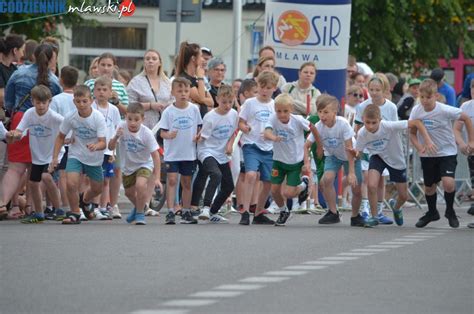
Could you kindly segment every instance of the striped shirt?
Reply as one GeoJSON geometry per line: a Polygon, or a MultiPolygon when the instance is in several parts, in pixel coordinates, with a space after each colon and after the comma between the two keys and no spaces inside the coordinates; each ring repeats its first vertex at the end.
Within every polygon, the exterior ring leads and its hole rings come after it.
{"type": "MultiPolygon", "coordinates": [[[[112,90],[116,92],[118,95],[121,104],[127,106],[129,105],[128,95],[125,87],[122,83],[115,79],[113,79],[112,82],[112,90]]],[[[92,94],[93,94],[95,79],[90,79],[83,84],[87,86],[91,89],[92,94]]]]}

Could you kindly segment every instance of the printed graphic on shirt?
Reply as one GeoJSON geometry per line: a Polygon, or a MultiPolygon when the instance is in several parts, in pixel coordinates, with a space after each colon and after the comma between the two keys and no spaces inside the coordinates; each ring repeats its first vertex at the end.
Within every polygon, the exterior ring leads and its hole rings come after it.
{"type": "Polygon", "coordinates": [[[255,119],[258,121],[262,122],[266,122],[268,121],[271,114],[271,111],[265,110],[260,110],[255,113],[255,119]]]}
{"type": "Polygon", "coordinates": [[[281,137],[282,138],[282,142],[287,142],[291,140],[295,137],[295,134],[293,130],[289,129],[279,129],[275,130],[276,135],[281,137]]]}
{"type": "Polygon", "coordinates": [[[173,129],[182,130],[188,129],[192,127],[193,125],[193,119],[190,117],[183,116],[181,117],[177,117],[177,118],[173,120],[172,125],[173,129]]]}
{"type": "Polygon", "coordinates": [[[126,139],[124,139],[124,144],[125,142],[127,152],[138,153],[145,151],[146,147],[144,144],[134,139],[130,138],[126,139]]]}
{"type": "Polygon", "coordinates": [[[97,138],[97,134],[96,130],[90,128],[85,126],[78,126],[74,131],[74,135],[80,138],[85,140],[97,138]]]}
{"type": "Polygon", "coordinates": [[[229,125],[223,125],[215,127],[212,131],[212,135],[211,136],[217,139],[227,141],[230,137],[233,131],[234,131],[234,127],[232,125],[228,124],[229,125]]]}
{"type": "Polygon", "coordinates": [[[48,137],[52,135],[52,129],[46,126],[39,124],[32,124],[29,128],[30,136],[41,137],[48,137]]]}
{"type": "Polygon", "coordinates": [[[343,144],[342,140],[338,138],[324,138],[323,141],[323,146],[327,147],[328,148],[336,148],[343,144]]]}
{"type": "Polygon", "coordinates": [[[367,145],[368,148],[374,151],[380,151],[380,152],[385,150],[389,141],[389,139],[387,138],[382,138],[384,139],[379,139],[372,141],[368,142],[367,145]]]}

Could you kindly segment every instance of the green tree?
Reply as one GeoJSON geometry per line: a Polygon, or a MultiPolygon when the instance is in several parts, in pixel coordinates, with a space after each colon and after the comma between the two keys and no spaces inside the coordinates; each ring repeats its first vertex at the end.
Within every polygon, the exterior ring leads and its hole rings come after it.
{"type": "Polygon", "coordinates": [[[366,62],[377,71],[387,71],[400,72],[423,66],[433,67],[437,65],[437,59],[444,56],[447,60],[457,52],[458,45],[463,45],[464,52],[470,55],[474,55],[474,1],[469,0],[352,0],[350,54],[354,55],[358,60],[366,62]]]}

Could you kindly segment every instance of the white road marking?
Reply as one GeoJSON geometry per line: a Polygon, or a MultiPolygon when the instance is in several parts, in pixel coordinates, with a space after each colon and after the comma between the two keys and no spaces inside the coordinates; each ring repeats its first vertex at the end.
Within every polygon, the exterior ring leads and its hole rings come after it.
{"type": "Polygon", "coordinates": [[[436,236],[443,235],[446,233],[436,232],[417,232],[419,233],[415,233],[415,235],[432,235],[436,236]]]}
{"type": "Polygon", "coordinates": [[[286,271],[270,271],[263,274],[263,275],[278,276],[296,276],[303,275],[309,273],[306,271],[293,271],[290,270],[286,271]]]}
{"type": "Polygon", "coordinates": [[[339,253],[336,255],[341,256],[370,256],[375,254],[375,252],[345,252],[343,253],[339,253]]]}
{"type": "Polygon", "coordinates": [[[413,238],[424,239],[429,239],[437,237],[436,235],[409,235],[402,237],[405,238],[411,238],[409,239],[413,238]]]}
{"type": "Polygon", "coordinates": [[[350,251],[357,252],[385,252],[390,250],[388,249],[354,249],[350,251]]]}
{"type": "Polygon", "coordinates": [[[388,249],[399,248],[403,246],[401,245],[382,245],[378,244],[380,245],[368,245],[367,248],[383,248],[388,249]]]}
{"type": "Polygon", "coordinates": [[[293,265],[295,266],[291,266],[285,267],[285,269],[292,270],[318,270],[322,269],[327,268],[327,266],[309,265],[293,265]]]}
{"type": "Polygon", "coordinates": [[[260,289],[265,287],[265,285],[253,284],[231,284],[227,285],[222,285],[215,288],[215,289],[220,290],[240,290],[244,291],[255,290],[260,289]]]}
{"type": "Polygon", "coordinates": [[[399,242],[412,241],[419,242],[427,240],[428,239],[423,238],[419,239],[421,238],[398,238],[391,241],[399,242]]]}
{"type": "Polygon", "coordinates": [[[201,291],[203,292],[198,292],[190,295],[191,297],[208,298],[226,298],[235,297],[240,295],[244,293],[243,291],[201,291]]]}
{"type": "Polygon", "coordinates": [[[163,310],[139,310],[131,312],[130,314],[184,314],[189,313],[189,310],[171,309],[167,310],[167,309],[163,310]]]}
{"type": "Polygon", "coordinates": [[[191,307],[204,306],[216,303],[217,301],[218,300],[204,299],[177,299],[175,300],[171,300],[163,303],[164,306],[178,306],[191,307]]]}
{"type": "Polygon", "coordinates": [[[309,262],[305,262],[302,264],[313,265],[333,265],[342,264],[345,262],[343,261],[307,261],[309,262]]]}
{"type": "Polygon", "coordinates": [[[389,241],[385,242],[381,242],[380,244],[385,245],[399,245],[414,244],[414,242],[398,241],[399,242],[395,241],[389,241]]]}
{"type": "Polygon", "coordinates": [[[271,277],[259,276],[257,277],[249,277],[239,280],[240,282],[255,283],[271,283],[280,282],[291,278],[289,277],[271,277]]]}
{"type": "Polygon", "coordinates": [[[326,261],[332,260],[339,261],[343,261],[356,260],[360,258],[361,257],[352,256],[354,257],[346,256],[348,257],[340,256],[335,256],[331,257],[324,257],[319,259],[321,260],[326,261]]]}

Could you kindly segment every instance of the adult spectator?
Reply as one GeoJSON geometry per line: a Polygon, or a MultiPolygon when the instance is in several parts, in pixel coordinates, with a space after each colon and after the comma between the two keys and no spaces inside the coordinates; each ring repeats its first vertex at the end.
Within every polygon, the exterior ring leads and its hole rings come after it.
{"type": "Polygon", "coordinates": [[[214,102],[211,96],[205,87],[205,71],[203,67],[203,61],[201,49],[199,45],[194,43],[189,43],[185,41],[181,43],[179,52],[176,63],[175,77],[184,77],[191,81],[191,91],[190,95],[191,101],[198,105],[199,105],[200,111],[202,117],[210,110],[214,107],[214,102]]]}
{"type": "Polygon", "coordinates": [[[208,67],[208,63],[213,57],[212,50],[206,47],[201,47],[202,57],[202,66],[205,71],[204,80],[206,88],[209,91],[211,87],[209,83],[208,76],[208,72],[209,68],[208,67]]]}
{"type": "Polygon", "coordinates": [[[469,74],[468,74],[465,79],[463,86],[462,95],[461,94],[462,99],[461,99],[460,103],[462,103],[466,101],[471,99],[471,82],[474,78],[474,72],[469,74]]]}
{"type": "MultiPolygon", "coordinates": [[[[25,43],[23,39],[20,35],[12,34],[0,39],[0,57],[1,55],[0,64],[0,106],[3,112],[4,92],[5,86],[12,75],[17,69],[16,63],[20,61],[24,53],[25,43]]],[[[4,112],[3,117],[4,119],[4,112]]]]}
{"type": "Polygon", "coordinates": [[[347,79],[350,80],[352,79],[353,80],[356,74],[359,73],[356,59],[354,56],[350,55],[349,54],[348,60],[348,64],[346,69],[347,73],[347,79]]]}
{"type": "MultiPolygon", "coordinates": [[[[279,75],[277,71],[275,69],[275,59],[272,57],[260,57],[253,73],[252,79],[256,80],[259,74],[266,71],[271,71],[279,75]]],[[[273,99],[277,97],[281,92],[280,88],[278,87],[272,95],[273,99]]]]}
{"type": "Polygon", "coordinates": [[[221,58],[214,58],[209,61],[208,66],[208,78],[210,86],[209,92],[213,99],[214,103],[214,107],[218,106],[216,99],[219,87],[224,85],[224,81],[226,70],[226,66],[224,62],[221,58]]]}
{"type": "Polygon", "coordinates": [[[391,101],[396,104],[400,99],[402,95],[400,95],[394,92],[394,89],[396,85],[397,85],[399,81],[398,77],[394,74],[390,72],[389,72],[385,74],[389,82],[390,91],[391,95],[391,101]]]}
{"type": "Polygon", "coordinates": [[[37,41],[32,39],[28,39],[27,41],[26,39],[25,45],[24,54],[21,60],[22,65],[28,65],[34,63],[34,52],[37,46],[38,46],[38,42],[37,41]]]}
{"type": "Polygon", "coordinates": [[[169,78],[164,74],[163,69],[161,56],[157,50],[150,49],[145,52],[144,59],[144,68],[142,72],[132,78],[127,88],[130,103],[131,102],[140,102],[145,110],[145,114],[144,125],[151,129],[157,124],[164,109],[174,101],[171,95],[171,86],[169,78]]]}
{"type": "Polygon", "coordinates": [[[96,57],[91,61],[88,72],[88,76],[86,77],[86,81],[90,79],[95,79],[100,76],[99,75],[98,65],[99,57],[96,57]]]}
{"type": "Polygon", "coordinates": [[[322,94],[313,84],[315,80],[317,72],[316,65],[312,62],[306,62],[301,65],[298,74],[298,80],[290,83],[286,83],[282,88],[282,92],[290,94],[294,100],[293,113],[304,116],[309,115],[317,115],[316,100],[322,94]],[[308,99],[309,101],[309,108],[308,105],[308,99]]]}
{"type": "MultiPolygon", "coordinates": [[[[259,51],[258,55],[259,57],[259,61],[263,58],[271,58],[275,60],[276,60],[276,54],[274,48],[270,46],[263,46],[259,51]]],[[[281,89],[282,86],[287,83],[285,77],[278,73],[277,74],[279,75],[279,79],[277,87],[281,89]]],[[[247,74],[245,78],[249,79],[257,77],[253,74],[256,72],[251,72],[247,74]]],[[[276,66],[276,61],[273,62],[275,62],[274,67],[276,66]]]]}
{"type": "MultiPolygon", "coordinates": [[[[33,87],[40,84],[44,85],[50,88],[52,95],[60,94],[61,90],[58,79],[51,70],[53,61],[55,64],[54,50],[51,44],[40,44],[35,51],[35,63],[23,66],[13,73],[5,88],[5,109],[12,115],[11,128],[15,129],[21,120],[25,111],[33,106],[31,101],[30,92],[33,87]]],[[[31,156],[29,144],[29,136],[25,136],[19,141],[13,144],[8,144],[8,156],[9,166],[2,183],[3,192],[0,207],[0,211],[5,210],[5,206],[10,202],[18,190],[23,175],[28,167],[31,163],[31,156]]],[[[21,214],[19,208],[14,206],[9,216],[16,219],[21,214]]]]}
{"type": "Polygon", "coordinates": [[[50,64],[50,68],[53,73],[58,77],[59,77],[59,69],[57,59],[58,61],[59,49],[60,46],[57,38],[50,36],[48,36],[41,40],[40,44],[49,44],[52,46],[54,54],[53,55],[53,59],[54,59],[50,64]]]}
{"type": "Polygon", "coordinates": [[[414,107],[419,96],[419,87],[421,83],[420,79],[413,78],[408,80],[408,89],[406,93],[402,97],[397,104],[398,110],[398,115],[401,120],[408,120],[412,109],[414,107]]]}
{"type": "Polygon", "coordinates": [[[446,104],[447,104],[454,107],[456,106],[456,97],[454,88],[444,81],[445,75],[444,70],[440,68],[436,68],[432,70],[430,77],[432,79],[437,83],[438,87],[438,93],[442,94],[445,98],[446,100],[446,104]]]}

